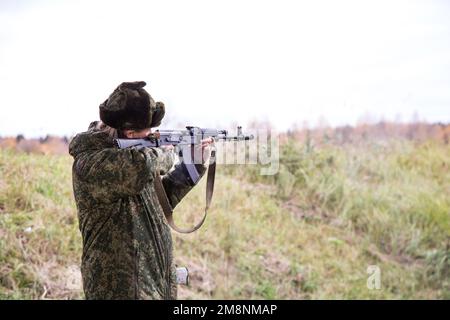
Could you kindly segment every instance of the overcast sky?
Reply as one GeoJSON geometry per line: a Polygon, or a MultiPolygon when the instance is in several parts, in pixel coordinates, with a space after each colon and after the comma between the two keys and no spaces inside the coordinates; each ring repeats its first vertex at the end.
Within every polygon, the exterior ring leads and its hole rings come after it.
{"type": "Polygon", "coordinates": [[[85,130],[90,121],[98,119],[98,107],[121,81],[145,80],[151,96],[166,103],[169,124],[183,123],[201,126],[224,126],[236,121],[244,126],[251,120],[269,120],[280,130],[307,121],[314,126],[322,115],[332,125],[353,124],[368,113],[375,119],[410,121],[415,110],[426,121],[450,121],[450,1],[280,1],[209,0],[172,1],[93,1],[26,1],[0,0],[0,135],[14,135],[22,132],[27,136],[51,134],[69,135],[85,130]]]}

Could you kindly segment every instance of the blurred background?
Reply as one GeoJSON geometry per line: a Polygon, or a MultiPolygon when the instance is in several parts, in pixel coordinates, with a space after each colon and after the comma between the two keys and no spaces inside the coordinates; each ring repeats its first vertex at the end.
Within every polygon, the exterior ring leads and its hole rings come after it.
{"type": "MultiPolygon", "coordinates": [[[[82,248],[71,182],[71,160],[66,151],[72,135],[86,130],[90,122],[98,119],[98,107],[120,82],[144,80],[153,99],[165,102],[167,113],[161,128],[182,128],[186,125],[230,128],[238,124],[250,129],[272,129],[280,143],[280,171],[275,176],[260,176],[260,165],[219,166],[212,212],[202,229],[191,236],[174,235],[177,264],[188,266],[192,273],[191,287],[180,287],[179,298],[267,299],[450,299],[450,21],[450,2],[442,0],[418,1],[232,1],[105,1],[1,0],[0,11],[0,299],[83,299],[79,266],[82,248]],[[367,286],[370,265],[381,269],[381,288],[373,290],[367,286]]],[[[204,181],[176,209],[179,225],[193,225],[202,213],[204,181]]]]}
{"type": "Polygon", "coordinates": [[[324,121],[332,126],[353,124],[364,121],[408,121],[448,122],[450,118],[450,4],[446,1],[273,1],[118,1],[102,1],[3,0],[0,4],[0,91],[2,99],[0,113],[0,135],[44,136],[48,134],[69,136],[86,129],[89,122],[98,118],[98,107],[119,83],[126,81],[145,80],[153,97],[166,103],[168,110],[165,126],[189,123],[204,127],[228,124],[234,120],[244,126],[252,120],[269,120],[275,128],[282,131],[305,122],[312,126],[324,121]]]}

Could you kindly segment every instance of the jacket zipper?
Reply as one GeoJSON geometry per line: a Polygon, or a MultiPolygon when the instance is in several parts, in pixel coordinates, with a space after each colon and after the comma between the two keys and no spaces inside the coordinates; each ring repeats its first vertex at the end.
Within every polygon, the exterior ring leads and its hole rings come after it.
{"type": "MultiPolygon", "coordinates": [[[[166,282],[167,286],[165,290],[163,292],[163,298],[167,301],[170,297],[170,272],[169,253],[167,249],[168,248],[162,248],[162,253],[160,248],[156,245],[155,249],[159,252],[158,253],[157,255],[161,257],[160,261],[163,265],[162,271],[163,269],[164,271],[164,263],[166,264],[166,282]],[[163,260],[164,256],[165,257],[165,261],[163,260]],[[169,270],[168,274],[167,270],[169,270]]],[[[142,202],[147,215],[149,215],[148,209],[147,208],[145,204],[144,197],[140,193],[140,198],[142,202]]],[[[155,236],[152,231],[153,244],[154,242],[154,244],[158,243],[158,242],[155,236]]],[[[149,216],[148,219],[150,219],[149,216]]]]}
{"type": "Polygon", "coordinates": [[[137,246],[135,249],[135,286],[135,298],[136,300],[139,299],[139,247],[137,244],[137,246]]]}
{"type": "Polygon", "coordinates": [[[167,249],[166,251],[166,255],[167,273],[167,295],[166,300],[171,299],[171,277],[172,279],[171,270],[171,264],[169,260],[169,253],[167,249]]]}

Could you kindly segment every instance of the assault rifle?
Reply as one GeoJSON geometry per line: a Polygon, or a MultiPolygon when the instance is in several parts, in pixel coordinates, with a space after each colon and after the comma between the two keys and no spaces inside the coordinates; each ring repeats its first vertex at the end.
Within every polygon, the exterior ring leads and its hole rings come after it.
{"type": "Polygon", "coordinates": [[[211,129],[206,129],[187,125],[186,130],[157,130],[146,138],[138,139],[116,139],[115,142],[119,148],[125,148],[134,146],[141,147],[158,147],[166,145],[171,145],[175,146],[180,145],[192,145],[199,144],[201,140],[210,137],[214,138],[215,140],[236,141],[250,140],[255,137],[252,135],[243,135],[241,126],[237,126],[237,135],[229,135],[227,130],[211,129]]]}
{"type": "MultiPolygon", "coordinates": [[[[202,178],[195,165],[202,162],[194,158],[193,147],[201,144],[201,140],[208,138],[212,138],[216,141],[246,141],[254,139],[254,135],[244,135],[242,132],[242,126],[237,126],[237,135],[229,135],[227,130],[201,128],[187,125],[186,130],[157,130],[145,138],[137,139],[115,139],[116,145],[121,149],[132,147],[140,148],[149,147],[158,147],[171,145],[174,146],[180,158],[182,167],[186,170],[186,176],[193,187],[202,178]]],[[[207,179],[205,212],[202,220],[193,229],[180,229],[174,224],[172,216],[173,209],[169,202],[158,171],[156,174],[155,181],[155,190],[169,225],[175,230],[182,233],[189,233],[195,231],[202,225],[206,218],[208,208],[209,208],[213,193],[215,173],[215,151],[213,148],[209,163],[207,179]]]]}

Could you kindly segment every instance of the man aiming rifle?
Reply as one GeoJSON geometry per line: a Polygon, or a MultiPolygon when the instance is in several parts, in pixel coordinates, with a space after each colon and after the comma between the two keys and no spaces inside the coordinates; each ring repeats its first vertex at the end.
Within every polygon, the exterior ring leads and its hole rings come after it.
{"type": "Polygon", "coordinates": [[[159,126],[165,114],[165,108],[163,102],[155,102],[144,88],[146,82],[124,82],[99,106],[100,121],[92,122],[87,131],[77,134],[69,144],[69,152],[74,159],[72,173],[74,194],[78,211],[79,225],[83,241],[81,268],[84,292],[87,299],[177,299],[176,268],[173,261],[173,247],[169,225],[179,232],[191,232],[199,228],[203,222],[212,196],[215,165],[213,148],[214,138],[225,140],[247,140],[253,137],[245,137],[239,131],[237,137],[229,137],[226,131],[200,129],[189,127],[185,130],[157,131],[152,133],[152,128],[159,126]],[[205,214],[200,223],[190,230],[179,229],[173,222],[172,211],[186,194],[194,187],[204,174],[210,156],[205,214]],[[177,162],[174,146],[181,161],[177,162]]]}

